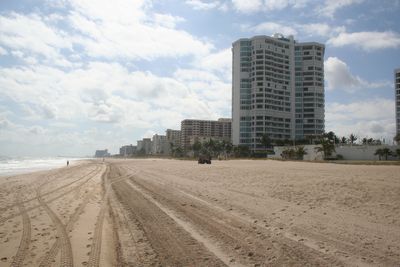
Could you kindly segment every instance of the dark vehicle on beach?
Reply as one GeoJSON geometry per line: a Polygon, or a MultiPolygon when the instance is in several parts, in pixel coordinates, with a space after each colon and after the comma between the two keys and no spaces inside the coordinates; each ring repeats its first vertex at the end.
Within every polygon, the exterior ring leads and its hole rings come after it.
{"type": "Polygon", "coordinates": [[[211,156],[209,155],[200,155],[198,159],[198,164],[211,164],[211,156]]]}

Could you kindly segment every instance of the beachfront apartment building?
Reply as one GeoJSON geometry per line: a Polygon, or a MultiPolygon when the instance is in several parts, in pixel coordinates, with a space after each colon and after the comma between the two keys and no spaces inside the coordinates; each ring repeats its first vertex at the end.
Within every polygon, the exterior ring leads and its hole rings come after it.
{"type": "Polygon", "coordinates": [[[143,141],[143,145],[142,150],[143,148],[144,152],[146,155],[151,154],[152,150],[152,142],[151,138],[143,138],[142,141],[143,141]]]}
{"type": "Polygon", "coordinates": [[[220,141],[224,140],[229,142],[231,139],[231,124],[232,120],[228,118],[221,118],[217,120],[204,120],[186,119],[181,122],[181,146],[184,151],[188,151],[191,147],[196,141],[203,142],[211,139],[220,141]]]}
{"type": "Polygon", "coordinates": [[[152,142],[151,138],[143,138],[142,140],[138,140],[137,143],[137,153],[141,154],[145,154],[146,155],[151,154],[152,150],[152,142]]]}
{"type": "Polygon", "coordinates": [[[275,34],[271,37],[267,36],[255,36],[251,38],[243,38],[234,42],[232,46],[233,57],[232,74],[232,145],[246,145],[253,151],[265,149],[260,143],[261,137],[265,134],[272,140],[296,139],[301,140],[311,138],[320,135],[324,132],[324,59],[325,45],[315,42],[298,43],[290,36],[286,37],[280,34],[275,34]]]}
{"type": "Polygon", "coordinates": [[[96,150],[95,152],[95,156],[96,158],[103,157],[110,157],[110,153],[108,153],[108,149],[103,149],[105,150],[96,150]]]}
{"type": "Polygon", "coordinates": [[[181,131],[179,130],[167,129],[166,132],[166,137],[167,141],[171,148],[171,143],[172,145],[172,147],[180,147],[181,131]]]}
{"type": "Polygon", "coordinates": [[[152,154],[167,154],[169,151],[169,145],[167,141],[167,139],[165,135],[161,135],[155,134],[152,138],[152,154]]]}
{"type": "Polygon", "coordinates": [[[137,146],[133,146],[132,144],[128,145],[127,145],[120,147],[119,152],[120,156],[125,156],[132,155],[136,153],[136,150],[137,146]]]}
{"type": "Polygon", "coordinates": [[[394,80],[395,90],[395,109],[396,119],[396,134],[400,134],[400,68],[399,68],[395,70],[394,74],[395,82],[394,80]]]}

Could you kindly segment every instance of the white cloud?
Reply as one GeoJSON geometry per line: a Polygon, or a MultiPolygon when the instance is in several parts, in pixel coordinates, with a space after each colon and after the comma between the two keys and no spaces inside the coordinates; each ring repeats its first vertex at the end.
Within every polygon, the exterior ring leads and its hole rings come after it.
{"type": "Polygon", "coordinates": [[[330,37],[338,34],[345,31],[345,27],[342,26],[338,27],[333,27],[325,23],[312,23],[308,24],[302,24],[298,25],[299,30],[300,30],[305,34],[311,36],[315,36],[330,37]]]}
{"type": "Polygon", "coordinates": [[[213,47],[211,43],[205,42],[183,30],[176,29],[176,24],[184,20],[180,17],[176,17],[169,14],[152,14],[149,10],[144,1],[120,0],[116,3],[103,0],[94,2],[90,2],[77,0],[71,0],[71,4],[74,9],[69,16],[69,22],[74,29],[81,34],[80,38],[75,38],[75,41],[81,44],[84,48],[86,53],[95,58],[100,57],[109,59],[132,60],[144,59],[145,60],[152,60],[159,57],[202,56],[208,54],[213,47]]]}
{"type": "Polygon", "coordinates": [[[338,10],[347,6],[358,4],[364,2],[364,0],[325,0],[324,4],[323,4],[316,9],[319,14],[325,16],[333,18],[333,17],[337,10],[338,10]]]}
{"type": "Polygon", "coordinates": [[[336,47],[349,46],[349,45],[357,47],[367,51],[390,48],[396,48],[400,47],[400,36],[398,33],[390,31],[386,31],[384,32],[359,32],[349,33],[343,32],[336,36],[329,39],[327,43],[328,44],[336,47]]]}
{"type": "Polygon", "coordinates": [[[61,66],[71,66],[71,63],[62,56],[60,51],[61,49],[72,50],[73,45],[67,34],[50,26],[44,22],[43,18],[36,14],[22,15],[16,13],[12,13],[8,16],[0,15],[0,44],[13,50],[15,55],[20,56],[23,54],[39,56],[45,58],[48,64],[49,63],[61,66]]]}
{"type": "Polygon", "coordinates": [[[175,28],[177,23],[185,21],[185,19],[181,17],[177,16],[173,16],[169,14],[155,14],[154,16],[154,20],[155,24],[163,27],[170,28],[175,28]]]}
{"type": "Polygon", "coordinates": [[[130,71],[119,63],[91,62],[87,66],[70,70],[62,70],[40,64],[28,67],[7,67],[0,69],[0,96],[12,99],[22,112],[21,120],[28,125],[36,121],[36,126],[16,125],[4,116],[0,118],[0,142],[5,150],[12,154],[24,152],[13,151],[11,144],[20,147],[30,146],[32,151],[23,151],[28,154],[35,153],[39,155],[43,153],[51,154],[51,150],[39,150],[40,146],[52,147],[55,152],[58,148],[64,151],[89,151],[101,147],[116,147],[124,143],[134,143],[145,131],[162,133],[168,128],[179,128],[181,120],[186,118],[215,119],[230,113],[231,86],[217,75],[203,69],[178,69],[173,77],[164,77],[141,71],[130,71]],[[92,134],[84,132],[79,124],[95,125],[102,124],[101,128],[113,129],[111,134],[92,134]],[[39,126],[44,120],[52,120],[51,126],[39,126]],[[134,131],[130,140],[121,134],[134,131]],[[76,144],[81,144],[82,148],[77,147],[76,144]],[[8,142],[7,148],[2,145],[8,142]],[[73,140],[77,141],[72,145],[73,140]]]}
{"type": "Polygon", "coordinates": [[[222,76],[226,81],[230,81],[232,77],[232,55],[231,48],[227,48],[214,53],[210,54],[195,61],[194,66],[195,66],[207,71],[211,71],[218,75],[218,74],[222,74],[222,76]]]}
{"type": "Polygon", "coordinates": [[[43,66],[33,66],[29,68],[4,68],[0,70],[0,88],[13,88],[13,90],[1,90],[0,94],[5,95],[17,103],[21,103],[21,107],[32,117],[44,119],[71,120],[87,120],[97,122],[113,123],[117,126],[124,127],[128,125],[133,125],[146,128],[163,126],[176,127],[176,125],[165,125],[163,121],[173,121],[179,124],[180,120],[186,117],[211,117],[221,112],[221,106],[229,107],[230,99],[230,86],[215,75],[203,70],[198,71],[188,70],[177,71],[175,78],[160,77],[148,72],[135,71],[131,72],[121,65],[116,63],[91,62],[86,68],[75,69],[71,71],[63,71],[43,66]],[[165,117],[170,115],[175,116],[172,120],[165,117]],[[199,91],[199,84],[203,87],[199,91]]]}
{"type": "Polygon", "coordinates": [[[343,26],[332,26],[328,24],[324,23],[311,23],[307,24],[293,23],[280,23],[276,22],[266,21],[267,22],[260,23],[256,25],[241,25],[241,29],[246,32],[250,31],[259,34],[266,34],[271,35],[274,33],[281,33],[287,36],[292,34],[296,39],[296,36],[304,36],[313,37],[317,36],[324,37],[333,37],[343,32],[347,29],[343,26]]]}
{"type": "Polygon", "coordinates": [[[4,131],[6,129],[12,128],[13,125],[8,119],[5,115],[0,113],[0,129],[4,131]]]}
{"type": "Polygon", "coordinates": [[[246,13],[251,13],[255,12],[266,11],[281,10],[287,8],[304,8],[311,0],[232,0],[233,8],[239,12],[246,13]]]}
{"type": "Polygon", "coordinates": [[[297,35],[297,30],[290,26],[288,26],[274,22],[264,22],[254,26],[243,25],[242,30],[251,31],[257,33],[259,33],[271,35],[275,33],[281,33],[285,35],[297,35]]]}
{"type": "Polygon", "coordinates": [[[191,6],[193,9],[198,10],[207,10],[214,9],[221,6],[221,5],[220,1],[209,1],[207,2],[199,0],[189,0],[185,1],[186,4],[191,6]]]}
{"type": "MultiPolygon", "coordinates": [[[[99,57],[108,59],[129,61],[136,60],[153,60],[160,57],[174,57],[189,56],[200,57],[208,54],[213,48],[212,44],[177,28],[177,24],[185,20],[181,17],[153,12],[147,1],[121,0],[111,3],[105,0],[95,1],[69,0],[69,5],[63,5],[59,8],[68,8],[67,16],[54,13],[48,15],[11,13],[0,16],[0,46],[13,50],[16,57],[30,64],[42,63],[64,67],[77,67],[74,62],[82,56],[99,57]],[[60,20],[64,22],[63,28],[75,30],[66,32],[58,25],[60,20]]],[[[0,53],[4,54],[6,50],[2,49],[0,53]]]]}
{"type": "Polygon", "coordinates": [[[260,10],[261,9],[263,4],[261,0],[232,0],[232,3],[234,7],[238,12],[249,13],[255,12],[260,10]]]}
{"type": "Polygon", "coordinates": [[[7,55],[8,55],[8,54],[7,50],[0,46],[0,56],[7,55]]]}
{"type": "Polygon", "coordinates": [[[379,88],[387,86],[391,86],[391,83],[387,81],[383,82],[370,82],[363,79],[357,76],[352,74],[348,66],[345,62],[341,60],[336,57],[329,57],[324,63],[325,75],[325,79],[327,83],[327,90],[342,89],[351,92],[361,89],[374,88],[379,88]]]}
{"type": "Polygon", "coordinates": [[[349,104],[335,103],[327,104],[326,111],[326,131],[333,131],[340,136],[347,136],[353,133],[361,138],[365,137],[374,138],[384,138],[389,141],[391,141],[395,133],[394,102],[393,100],[383,99],[378,99],[355,102],[349,104]]]}

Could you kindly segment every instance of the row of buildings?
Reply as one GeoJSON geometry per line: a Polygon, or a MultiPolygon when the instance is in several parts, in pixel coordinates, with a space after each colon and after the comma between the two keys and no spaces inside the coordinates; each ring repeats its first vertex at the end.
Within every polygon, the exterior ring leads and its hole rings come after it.
{"type": "MultiPolygon", "coordinates": [[[[138,141],[136,146],[132,145],[120,147],[120,155],[126,155],[138,153],[145,154],[171,154],[171,148],[180,148],[185,152],[197,141],[202,142],[209,139],[224,140],[231,141],[234,146],[247,146],[253,152],[265,150],[261,142],[261,137],[266,134],[272,141],[285,140],[303,140],[314,139],[325,132],[325,101],[324,78],[324,60],[325,48],[324,44],[313,42],[298,43],[291,35],[286,37],[281,34],[275,34],[271,36],[257,36],[237,40],[232,45],[232,119],[206,120],[182,120],[180,130],[167,129],[165,135],[158,135],[138,141]]],[[[396,123],[396,132],[400,133],[400,69],[396,69],[395,74],[396,123]]]]}
{"type": "Polygon", "coordinates": [[[231,141],[231,119],[221,118],[217,120],[204,120],[186,119],[181,122],[181,130],[166,129],[165,135],[154,134],[152,138],[145,138],[137,141],[137,145],[125,145],[120,148],[120,156],[126,156],[135,154],[140,155],[170,155],[174,150],[179,149],[184,153],[190,150],[195,142],[203,142],[212,139],[216,141],[231,141]]]}

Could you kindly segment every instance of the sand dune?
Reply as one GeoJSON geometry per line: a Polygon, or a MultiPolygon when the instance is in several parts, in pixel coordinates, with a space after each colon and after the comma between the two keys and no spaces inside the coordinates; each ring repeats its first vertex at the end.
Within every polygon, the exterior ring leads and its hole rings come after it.
{"type": "Polygon", "coordinates": [[[193,161],[143,159],[139,160],[126,160],[92,161],[54,170],[0,178],[0,266],[400,266],[400,168],[396,166],[339,165],[319,163],[239,160],[223,161],[214,161],[212,165],[199,165],[193,161]]]}

